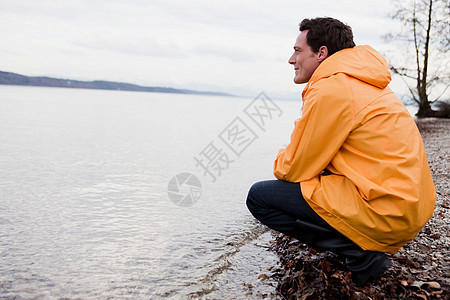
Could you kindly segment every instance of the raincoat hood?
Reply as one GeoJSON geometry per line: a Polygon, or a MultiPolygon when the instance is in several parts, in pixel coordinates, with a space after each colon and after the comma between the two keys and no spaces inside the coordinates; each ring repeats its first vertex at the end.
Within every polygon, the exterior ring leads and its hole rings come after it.
{"type": "Polygon", "coordinates": [[[315,71],[310,80],[311,83],[316,82],[322,78],[326,78],[339,73],[343,73],[347,75],[379,88],[383,89],[387,87],[391,80],[391,75],[389,71],[387,63],[384,57],[370,46],[366,45],[362,45],[342,50],[335,53],[323,61],[315,71]]]}

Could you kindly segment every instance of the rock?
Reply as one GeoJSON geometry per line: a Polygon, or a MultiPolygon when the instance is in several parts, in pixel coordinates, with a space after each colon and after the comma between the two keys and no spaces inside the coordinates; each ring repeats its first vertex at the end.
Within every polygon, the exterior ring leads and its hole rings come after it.
{"type": "Polygon", "coordinates": [[[437,289],[441,289],[441,287],[439,283],[437,282],[432,281],[434,282],[429,282],[428,285],[428,287],[432,289],[436,289],[437,291],[437,289]]]}
{"type": "Polygon", "coordinates": [[[423,287],[424,282],[422,281],[414,281],[414,282],[409,285],[409,286],[414,288],[421,289],[422,285],[423,287]]]}

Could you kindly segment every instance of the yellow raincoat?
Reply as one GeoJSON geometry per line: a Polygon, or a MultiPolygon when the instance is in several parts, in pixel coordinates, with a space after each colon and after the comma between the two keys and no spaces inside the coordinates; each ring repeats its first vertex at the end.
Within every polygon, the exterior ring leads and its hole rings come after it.
{"type": "Polygon", "coordinates": [[[300,183],[303,196],[312,208],[329,224],[366,250],[395,253],[406,243],[413,239],[431,217],[434,210],[436,195],[422,139],[413,118],[388,86],[391,78],[385,59],[370,46],[357,46],[351,49],[342,50],[325,59],[314,72],[302,94],[303,100],[302,117],[296,120],[290,143],[285,149],[280,150],[274,165],[274,174],[278,179],[300,183]]]}

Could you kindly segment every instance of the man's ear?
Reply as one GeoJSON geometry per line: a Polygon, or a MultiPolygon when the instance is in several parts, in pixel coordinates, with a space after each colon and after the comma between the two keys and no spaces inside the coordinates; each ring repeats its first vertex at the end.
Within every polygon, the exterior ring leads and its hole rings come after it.
{"type": "Polygon", "coordinates": [[[319,63],[320,63],[328,57],[328,48],[325,46],[321,46],[318,51],[318,55],[317,57],[319,61],[319,63]]]}

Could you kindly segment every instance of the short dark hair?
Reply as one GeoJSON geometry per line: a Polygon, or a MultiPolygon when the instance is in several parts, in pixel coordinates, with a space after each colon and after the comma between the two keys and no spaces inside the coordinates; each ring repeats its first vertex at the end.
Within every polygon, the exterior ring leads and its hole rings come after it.
{"type": "Polygon", "coordinates": [[[328,49],[328,54],[331,55],[345,48],[351,48],[355,46],[353,39],[353,35],[351,27],[334,18],[324,17],[325,18],[304,19],[299,25],[299,31],[309,30],[307,34],[307,42],[314,53],[318,52],[321,46],[326,46],[328,49]]]}

